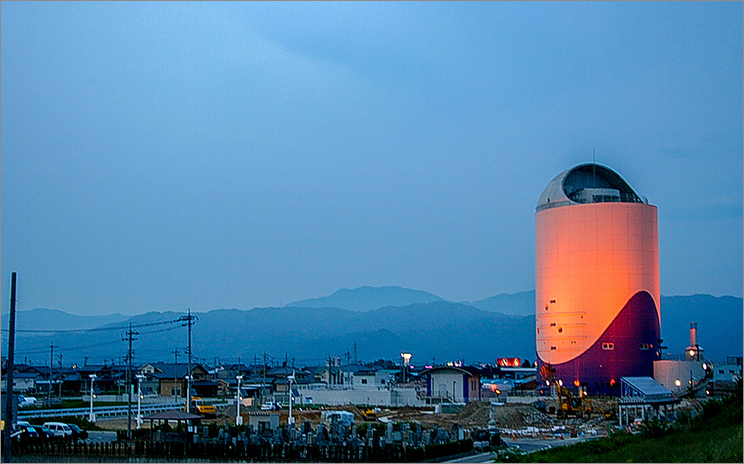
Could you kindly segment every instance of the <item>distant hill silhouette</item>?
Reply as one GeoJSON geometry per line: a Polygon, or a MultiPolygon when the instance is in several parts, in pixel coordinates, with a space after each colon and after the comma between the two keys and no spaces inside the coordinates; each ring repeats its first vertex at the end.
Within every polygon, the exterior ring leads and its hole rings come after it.
{"type": "MultiPolygon", "coordinates": [[[[355,342],[360,360],[398,359],[403,350],[414,354],[413,363],[463,359],[467,362],[493,362],[497,356],[535,359],[534,291],[499,295],[469,304],[449,302],[429,293],[393,287],[363,289],[340,291],[325,299],[305,300],[317,303],[328,302],[353,308],[293,306],[301,302],[280,308],[221,309],[195,314],[199,319],[193,329],[193,353],[203,361],[212,362],[216,358],[249,360],[267,353],[280,361],[286,356],[296,358],[296,364],[319,364],[330,356],[352,356],[355,342]],[[428,301],[369,308],[381,301],[416,297],[428,301]],[[370,295],[371,301],[364,303],[365,295],[370,295]]],[[[100,328],[95,331],[56,334],[18,333],[16,341],[17,359],[29,357],[42,363],[48,359],[49,346],[52,341],[67,361],[81,360],[85,355],[97,359],[119,359],[125,355],[127,347],[122,335],[130,321],[140,333],[134,343],[135,363],[174,360],[173,349],[184,352],[187,344],[186,328],[177,320],[186,313],[168,312],[152,312],[128,318],[119,314],[107,316],[76,316],[53,310],[38,309],[18,312],[18,329],[56,330],[100,328]]],[[[698,340],[709,360],[722,361],[727,355],[742,355],[742,298],[694,295],[662,297],[662,335],[669,352],[681,353],[689,342],[689,322],[698,322],[698,340]]]]}
{"type": "Polygon", "coordinates": [[[471,302],[464,302],[464,304],[468,304],[485,311],[498,312],[506,314],[526,316],[527,315],[534,315],[535,311],[535,290],[510,294],[505,293],[484,299],[471,302]]]}
{"type": "MultiPolygon", "coordinates": [[[[95,316],[84,316],[71,314],[56,309],[38,308],[32,310],[16,311],[16,330],[58,330],[87,329],[94,328],[117,322],[128,320],[129,317],[119,313],[95,316]]],[[[3,328],[7,327],[8,316],[7,312],[3,312],[2,316],[3,324],[3,328]]]]}
{"type": "Polygon", "coordinates": [[[329,307],[345,309],[353,311],[367,311],[376,309],[386,306],[405,306],[417,303],[426,303],[434,301],[442,301],[442,298],[424,291],[413,290],[396,286],[373,287],[365,286],[354,289],[342,289],[337,291],[330,296],[296,301],[286,306],[312,308],[329,307]]]}

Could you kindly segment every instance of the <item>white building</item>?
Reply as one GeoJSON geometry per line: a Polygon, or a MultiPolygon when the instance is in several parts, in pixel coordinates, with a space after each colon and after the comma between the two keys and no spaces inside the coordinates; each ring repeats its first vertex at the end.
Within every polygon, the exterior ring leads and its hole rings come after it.
{"type": "Polygon", "coordinates": [[[422,372],[421,376],[425,379],[426,385],[426,395],[428,400],[432,403],[465,403],[482,399],[481,390],[481,372],[478,368],[468,367],[440,366],[422,372]]]}

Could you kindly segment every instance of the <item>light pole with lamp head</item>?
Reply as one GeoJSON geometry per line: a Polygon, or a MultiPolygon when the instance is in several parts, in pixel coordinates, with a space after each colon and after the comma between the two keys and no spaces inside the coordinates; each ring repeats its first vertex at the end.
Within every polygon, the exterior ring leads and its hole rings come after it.
{"type": "Polygon", "coordinates": [[[135,377],[137,378],[138,382],[137,406],[137,429],[140,430],[142,421],[141,410],[141,403],[142,395],[141,384],[145,377],[145,376],[141,374],[137,374],[135,377]]]}
{"type": "Polygon", "coordinates": [[[289,407],[288,426],[290,426],[291,427],[294,423],[294,419],[292,415],[292,406],[293,400],[292,385],[295,380],[295,372],[293,369],[293,374],[290,376],[288,376],[289,386],[289,396],[288,394],[289,402],[289,407]]]}
{"type": "Polygon", "coordinates": [[[94,396],[94,383],[97,378],[97,374],[89,374],[89,378],[91,379],[90,394],[90,404],[89,421],[93,423],[97,422],[96,421],[93,407],[95,394],[94,396]]]}
{"type": "Polygon", "coordinates": [[[236,425],[242,425],[243,421],[240,412],[241,394],[240,389],[241,391],[241,382],[243,378],[242,374],[236,377],[237,381],[236,402],[237,413],[236,411],[236,425]]]}

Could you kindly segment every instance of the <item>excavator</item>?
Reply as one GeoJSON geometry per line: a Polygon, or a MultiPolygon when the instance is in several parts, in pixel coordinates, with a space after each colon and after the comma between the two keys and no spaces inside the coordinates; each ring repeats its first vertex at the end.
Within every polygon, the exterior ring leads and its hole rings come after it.
{"type": "Polygon", "coordinates": [[[569,416],[574,416],[578,418],[582,418],[586,415],[587,418],[591,417],[593,410],[591,403],[588,403],[585,407],[582,397],[575,398],[571,395],[570,391],[562,386],[558,386],[558,393],[559,407],[557,411],[557,419],[566,418],[569,416]]]}
{"type": "Polygon", "coordinates": [[[598,405],[595,407],[591,400],[582,397],[574,398],[571,394],[569,390],[559,385],[558,390],[559,407],[557,413],[557,418],[566,418],[569,416],[574,416],[578,418],[583,418],[590,419],[593,413],[598,412],[605,420],[614,420],[616,416],[613,409],[605,410],[598,405]]]}

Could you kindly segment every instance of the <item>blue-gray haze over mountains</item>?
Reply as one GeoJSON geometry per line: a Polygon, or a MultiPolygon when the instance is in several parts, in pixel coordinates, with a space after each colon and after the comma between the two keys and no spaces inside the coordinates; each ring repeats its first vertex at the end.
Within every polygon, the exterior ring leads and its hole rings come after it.
{"type": "MultiPolygon", "coordinates": [[[[193,353],[201,360],[211,363],[217,359],[232,362],[260,357],[266,352],[272,360],[294,359],[297,365],[320,363],[329,356],[353,357],[354,343],[360,360],[369,361],[381,358],[397,359],[401,351],[412,351],[414,363],[463,359],[467,362],[493,362],[495,357],[514,356],[534,360],[534,291],[498,295],[487,299],[465,303],[449,302],[431,293],[396,287],[363,287],[355,290],[343,289],[327,297],[292,303],[282,308],[221,309],[195,314],[199,319],[193,329],[193,353]]],[[[135,363],[174,360],[173,350],[186,351],[186,330],[178,320],[185,312],[151,312],[129,318],[118,314],[99,317],[77,316],[54,310],[35,309],[18,313],[17,326],[19,330],[66,330],[100,328],[95,331],[53,334],[18,332],[16,346],[18,362],[32,360],[40,364],[48,362],[50,342],[56,344],[67,362],[81,362],[86,355],[91,363],[123,358],[127,347],[121,336],[130,321],[140,333],[135,343],[135,363]]],[[[662,296],[662,336],[671,353],[681,353],[689,342],[689,322],[698,322],[699,340],[708,359],[722,362],[728,356],[742,354],[742,297],[687,296],[662,296]]]]}

